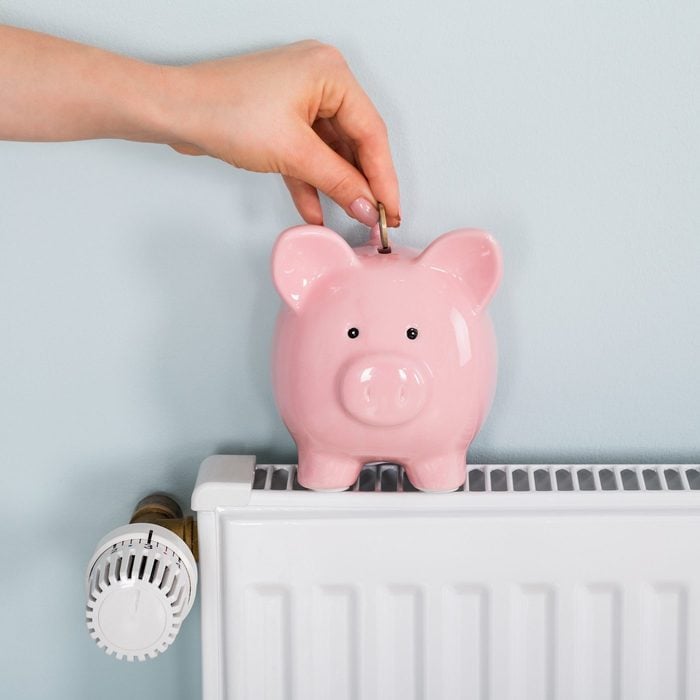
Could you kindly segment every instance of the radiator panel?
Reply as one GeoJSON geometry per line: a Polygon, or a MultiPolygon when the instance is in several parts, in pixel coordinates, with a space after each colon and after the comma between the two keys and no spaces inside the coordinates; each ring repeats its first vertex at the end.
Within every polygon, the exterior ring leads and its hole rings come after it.
{"type": "Polygon", "coordinates": [[[700,697],[698,644],[700,571],[694,560],[700,527],[700,495],[692,489],[638,489],[612,494],[601,488],[558,494],[539,490],[448,494],[370,493],[312,494],[290,488],[278,493],[270,489],[253,490],[247,503],[200,511],[200,543],[206,538],[202,560],[204,653],[212,654],[218,667],[205,682],[205,700],[261,699],[464,700],[586,699],[665,700],[700,697]]]}

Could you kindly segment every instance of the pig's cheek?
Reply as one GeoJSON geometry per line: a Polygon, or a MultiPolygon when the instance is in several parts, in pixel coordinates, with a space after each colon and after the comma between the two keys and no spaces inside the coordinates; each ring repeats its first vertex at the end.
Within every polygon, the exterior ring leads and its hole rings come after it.
{"type": "Polygon", "coordinates": [[[349,355],[349,346],[353,343],[348,337],[337,332],[322,330],[328,327],[321,323],[313,323],[299,333],[295,340],[297,356],[302,367],[304,376],[317,385],[322,384],[331,387],[335,384],[339,370],[349,355]]]}
{"type": "Polygon", "coordinates": [[[451,341],[455,346],[457,354],[459,367],[463,367],[471,360],[472,354],[470,335],[468,324],[466,318],[458,309],[453,307],[450,312],[450,320],[453,332],[451,341]]]}

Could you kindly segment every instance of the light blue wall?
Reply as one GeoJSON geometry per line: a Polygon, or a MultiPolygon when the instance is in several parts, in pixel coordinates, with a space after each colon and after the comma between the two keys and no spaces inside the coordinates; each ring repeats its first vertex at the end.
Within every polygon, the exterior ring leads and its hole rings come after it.
{"type": "MultiPolygon", "coordinates": [[[[315,37],[339,45],[390,126],[403,197],[404,224],[396,239],[421,246],[447,229],[469,224],[490,229],[504,246],[505,278],[492,309],[501,349],[500,383],[491,417],[473,447],[471,461],[700,461],[700,317],[700,10],[697,2],[493,2],[304,2],[124,0],[114,3],[3,0],[0,21],[40,29],[154,60],[181,62],[315,37]]],[[[13,700],[144,697],[195,698],[199,695],[198,613],[195,609],[174,648],[155,662],[131,666],[105,657],[89,640],[83,625],[83,571],[94,544],[108,530],[124,522],[137,499],[158,487],[187,501],[201,458],[218,451],[257,452],[262,459],[294,460],[293,446],[274,409],[266,362],[277,301],[267,275],[269,249],[276,233],[299,220],[278,178],[241,172],[213,160],[186,158],[160,146],[105,142],[54,145],[0,143],[0,431],[3,550],[0,562],[0,696],[13,700]]],[[[363,230],[333,211],[329,223],[357,242],[363,230]]]]}

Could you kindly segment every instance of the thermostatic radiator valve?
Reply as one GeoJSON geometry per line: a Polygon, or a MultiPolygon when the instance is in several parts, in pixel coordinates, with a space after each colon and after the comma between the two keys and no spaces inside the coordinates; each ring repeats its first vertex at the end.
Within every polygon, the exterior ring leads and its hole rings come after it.
{"type": "Polygon", "coordinates": [[[87,596],[86,619],[89,634],[107,654],[128,660],[153,658],[171,645],[194,602],[197,586],[196,547],[196,525],[192,517],[184,518],[178,504],[167,496],[155,494],[144,498],[137,506],[129,525],[115,529],[100,541],[88,565],[86,579],[87,596]]]}

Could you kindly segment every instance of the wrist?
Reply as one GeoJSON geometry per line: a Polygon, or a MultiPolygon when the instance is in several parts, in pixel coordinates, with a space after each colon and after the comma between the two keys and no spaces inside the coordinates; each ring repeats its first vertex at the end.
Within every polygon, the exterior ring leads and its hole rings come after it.
{"type": "Polygon", "coordinates": [[[148,103],[143,112],[146,126],[150,131],[151,135],[148,140],[159,143],[170,144],[184,143],[188,142],[188,131],[186,127],[188,115],[191,111],[187,106],[186,96],[191,92],[187,86],[188,80],[187,66],[171,66],[155,64],[148,64],[150,74],[149,78],[148,103]]]}
{"type": "Polygon", "coordinates": [[[157,64],[138,62],[138,66],[132,64],[125,73],[128,77],[123,86],[114,96],[117,102],[115,113],[122,115],[120,132],[115,137],[136,141],[169,144],[181,141],[177,126],[181,110],[178,104],[181,91],[178,86],[180,77],[179,68],[157,64]]]}

